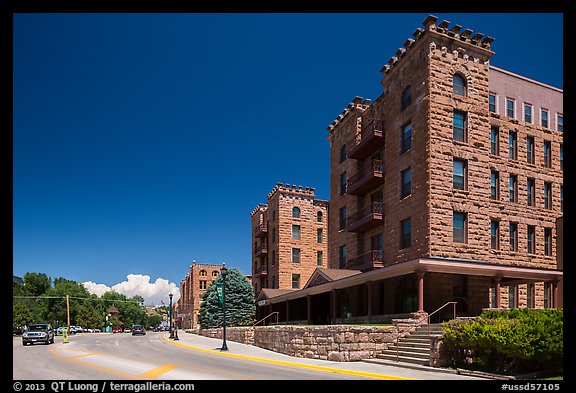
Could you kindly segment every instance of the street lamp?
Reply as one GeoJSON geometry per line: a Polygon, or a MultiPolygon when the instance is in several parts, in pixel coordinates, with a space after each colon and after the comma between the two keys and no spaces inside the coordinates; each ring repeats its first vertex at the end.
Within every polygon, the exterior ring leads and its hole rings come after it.
{"type": "Polygon", "coordinates": [[[170,334],[169,338],[173,338],[172,321],[172,301],[173,295],[171,292],[169,295],[170,300],[169,303],[169,326],[170,334]]]}
{"type": "Polygon", "coordinates": [[[225,293],[226,283],[227,269],[225,266],[225,262],[223,262],[221,270],[221,274],[223,279],[223,329],[223,343],[221,349],[222,351],[228,350],[228,348],[226,342],[226,304],[225,293]]]}

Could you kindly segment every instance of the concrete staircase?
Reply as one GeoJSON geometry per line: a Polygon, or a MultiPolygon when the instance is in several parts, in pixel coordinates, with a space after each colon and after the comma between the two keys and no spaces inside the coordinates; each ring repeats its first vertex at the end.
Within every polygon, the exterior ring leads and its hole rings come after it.
{"type": "MultiPolygon", "coordinates": [[[[382,353],[376,356],[376,359],[386,360],[390,364],[390,362],[398,363],[399,362],[425,366],[429,366],[430,354],[430,341],[428,335],[428,325],[424,324],[411,333],[407,336],[399,340],[398,346],[394,345],[389,348],[382,353]]],[[[430,335],[442,335],[442,330],[441,324],[430,324],[430,335]]]]}

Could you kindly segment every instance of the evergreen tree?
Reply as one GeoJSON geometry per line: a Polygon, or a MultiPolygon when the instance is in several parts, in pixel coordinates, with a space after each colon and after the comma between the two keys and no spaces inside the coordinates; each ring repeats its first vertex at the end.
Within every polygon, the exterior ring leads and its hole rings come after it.
{"type": "MultiPolygon", "coordinates": [[[[230,268],[228,272],[225,285],[226,323],[227,326],[249,326],[253,324],[255,320],[256,306],[252,287],[247,277],[240,272],[237,268],[230,268]]],[[[224,282],[221,275],[211,283],[202,297],[199,313],[199,321],[202,328],[210,328],[223,326],[223,310],[219,300],[217,289],[217,284],[224,282]]]]}

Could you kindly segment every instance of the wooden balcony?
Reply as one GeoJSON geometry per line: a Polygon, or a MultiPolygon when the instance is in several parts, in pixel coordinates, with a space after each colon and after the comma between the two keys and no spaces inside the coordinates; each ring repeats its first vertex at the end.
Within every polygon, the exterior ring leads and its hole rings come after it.
{"type": "Polygon", "coordinates": [[[266,245],[265,243],[260,245],[255,248],[255,257],[259,257],[267,254],[267,243],[266,245]]]}
{"type": "Polygon", "coordinates": [[[366,207],[346,218],[348,223],[347,230],[350,232],[364,232],[374,227],[379,225],[383,225],[383,203],[379,202],[373,202],[366,207]]]}
{"type": "Polygon", "coordinates": [[[349,269],[365,271],[371,270],[375,268],[379,268],[384,267],[384,254],[383,250],[372,250],[372,251],[359,255],[347,261],[347,268],[349,269]]]}
{"type": "Polygon", "coordinates": [[[382,147],[384,146],[384,142],[383,121],[376,119],[362,127],[361,133],[354,136],[347,144],[347,154],[349,158],[358,159],[362,159],[367,157],[374,153],[382,147]]]}
{"type": "Polygon", "coordinates": [[[378,186],[384,184],[383,169],[383,161],[373,159],[371,165],[360,170],[350,177],[347,182],[347,193],[353,195],[364,195],[378,186]]]}
{"type": "Polygon", "coordinates": [[[257,226],[255,230],[255,237],[258,238],[263,238],[267,236],[267,225],[266,223],[262,223],[257,226]]]}

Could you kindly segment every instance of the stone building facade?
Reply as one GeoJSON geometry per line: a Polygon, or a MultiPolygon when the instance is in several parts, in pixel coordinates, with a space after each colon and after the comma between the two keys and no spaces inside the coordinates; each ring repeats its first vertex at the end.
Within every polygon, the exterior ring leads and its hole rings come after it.
{"type": "Polygon", "coordinates": [[[317,285],[313,281],[299,293],[288,293],[262,300],[261,306],[278,311],[287,321],[296,317],[314,321],[310,313],[328,306],[331,322],[350,314],[374,321],[378,316],[417,312],[431,312],[452,301],[459,315],[475,315],[489,307],[561,307],[562,296],[558,292],[562,271],[557,264],[557,219],[563,215],[563,90],[491,66],[493,38],[445,21],[439,22],[430,14],[381,70],[383,93],[374,100],[355,97],[329,127],[330,159],[330,192],[328,234],[329,251],[328,268],[356,270],[359,274],[317,285]]]}
{"type": "Polygon", "coordinates": [[[278,183],[268,195],[267,203],[258,205],[251,213],[252,241],[252,284],[256,295],[264,288],[273,289],[301,289],[317,267],[327,267],[328,235],[328,205],[327,201],[315,199],[314,188],[304,187],[278,183]]]}
{"type": "Polygon", "coordinates": [[[178,327],[184,329],[192,329],[197,328],[199,324],[198,319],[198,314],[200,307],[201,297],[212,281],[216,279],[220,274],[221,265],[203,264],[199,264],[194,260],[190,266],[189,271],[180,283],[180,298],[175,306],[178,318],[176,318],[178,327]]]}

